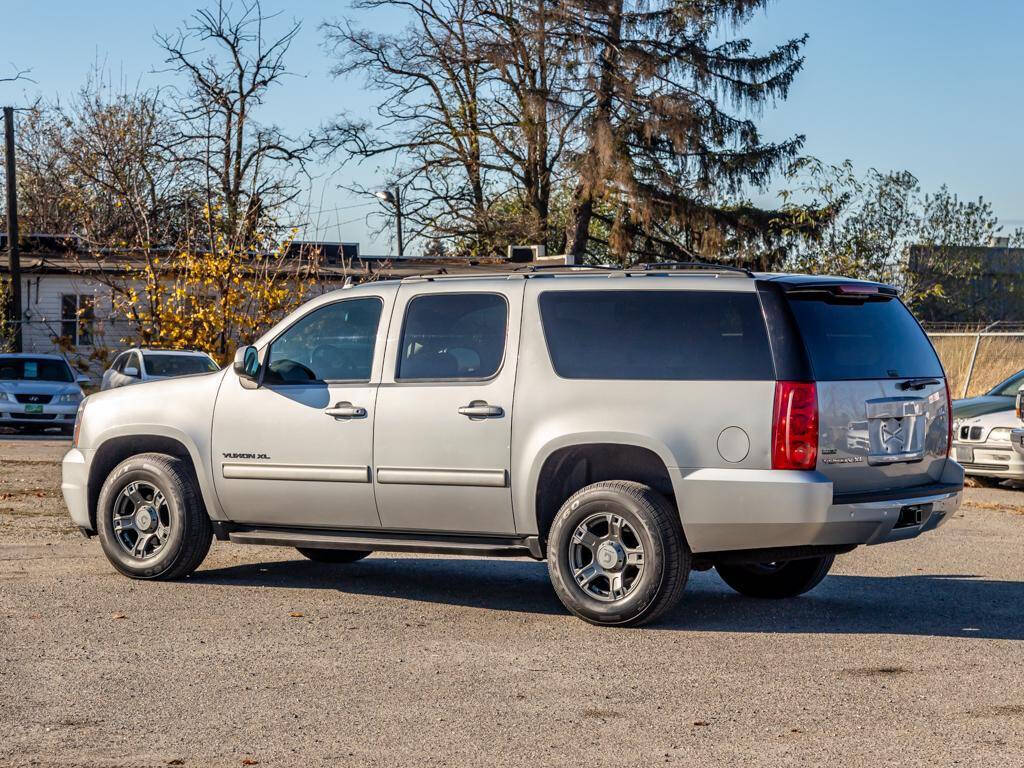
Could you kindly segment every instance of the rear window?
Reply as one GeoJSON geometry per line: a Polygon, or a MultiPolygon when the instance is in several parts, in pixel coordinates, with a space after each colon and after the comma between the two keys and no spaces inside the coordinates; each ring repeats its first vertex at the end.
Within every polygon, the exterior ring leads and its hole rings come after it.
{"type": "Polygon", "coordinates": [[[214,372],[220,370],[215,362],[208,357],[196,355],[180,355],[143,353],[143,359],[147,372],[152,376],[172,377],[195,374],[214,372]]]}
{"type": "Polygon", "coordinates": [[[816,381],[829,381],[917,377],[943,377],[942,367],[928,339],[907,308],[896,298],[861,300],[816,293],[789,293],[789,300],[802,334],[816,381]]]}
{"type": "Polygon", "coordinates": [[[554,369],[562,378],[579,379],[649,380],[772,380],[775,375],[759,300],[754,293],[711,291],[603,291],[545,291],[539,298],[544,332],[554,369]]]}

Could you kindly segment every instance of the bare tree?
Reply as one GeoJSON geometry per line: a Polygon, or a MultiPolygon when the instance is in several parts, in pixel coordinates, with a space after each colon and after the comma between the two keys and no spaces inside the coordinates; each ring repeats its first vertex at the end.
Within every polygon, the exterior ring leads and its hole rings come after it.
{"type": "MultiPolygon", "coordinates": [[[[288,206],[301,192],[300,178],[312,157],[318,140],[310,136],[300,140],[289,137],[276,126],[258,122],[257,113],[271,89],[282,84],[289,73],[284,60],[301,25],[293,20],[282,32],[268,36],[268,26],[279,14],[265,14],[259,0],[242,0],[237,5],[219,0],[213,8],[197,10],[175,33],[155,35],[171,70],[184,76],[185,83],[174,91],[177,98],[171,108],[179,133],[166,148],[192,173],[191,184],[205,191],[208,208],[223,211],[221,216],[210,219],[221,223],[221,232],[237,242],[248,241],[275,229],[288,206]]],[[[211,243],[217,239],[211,231],[211,243]]]]}

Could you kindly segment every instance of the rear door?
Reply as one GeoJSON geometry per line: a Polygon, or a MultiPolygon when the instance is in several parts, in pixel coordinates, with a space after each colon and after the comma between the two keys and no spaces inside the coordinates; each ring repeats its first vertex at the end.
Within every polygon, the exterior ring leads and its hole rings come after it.
{"type": "Polygon", "coordinates": [[[865,288],[854,285],[790,289],[786,295],[803,339],[817,386],[819,411],[819,470],[833,480],[835,493],[885,490],[938,483],[946,462],[949,417],[943,368],[928,338],[906,307],[895,296],[865,288]]]}
{"type": "Polygon", "coordinates": [[[374,434],[375,492],[383,527],[395,529],[497,534],[515,533],[510,488],[510,450],[513,401],[524,279],[471,280],[403,283],[398,293],[378,400],[374,434]]]}

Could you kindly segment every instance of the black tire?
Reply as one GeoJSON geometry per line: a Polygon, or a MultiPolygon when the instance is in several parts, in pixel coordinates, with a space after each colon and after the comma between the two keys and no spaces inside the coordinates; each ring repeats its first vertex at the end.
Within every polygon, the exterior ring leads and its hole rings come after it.
{"type": "Polygon", "coordinates": [[[602,481],[583,488],[566,501],[554,519],[547,542],[547,556],[549,575],[556,594],[570,612],[588,622],[598,625],[635,626],[653,621],[674,606],[681,596],[689,575],[691,557],[676,510],[665,498],[646,485],[628,481],[602,481]],[[573,575],[571,544],[577,527],[601,513],[611,513],[623,519],[643,551],[643,567],[623,597],[599,599],[579,585],[573,575]]]}
{"type": "Polygon", "coordinates": [[[792,560],[774,564],[717,564],[716,569],[723,580],[732,588],[741,594],[752,597],[775,599],[794,597],[806,593],[818,585],[828,573],[835,559],[834,554],[822,557],[792,560]]]}
{"type": "Polygon", "coordinates": [[[170,580],[182,578],[192,573],[203,561],[211,546],[213,531],[191,468],[183,459],[157,453],[147,453],[130,457],[115,467],[102,486],[97,505],[97,527],[102,548],[115,569],[130,578],[152,580],[170,580]],[[169,533],[157,552],[145,559],[136,558],[124,548],[115,535],[113,525],[114,502],[132,482],[143,482],[158,489],[166,500],[169,533]]]}
{"type": "Polygon", "coordinates": [[[373,552],[366,550],[328,549],[314,548],[301,548],[296,548],[298,552],[308,559],[318,563],[341,564],[357,562],[369,556],[373,552]]]}

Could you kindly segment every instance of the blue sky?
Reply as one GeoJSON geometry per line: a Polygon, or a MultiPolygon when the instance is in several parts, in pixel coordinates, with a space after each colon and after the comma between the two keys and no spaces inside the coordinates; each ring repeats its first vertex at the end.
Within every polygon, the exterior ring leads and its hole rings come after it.
{"type": "MultiPolygon", "coordinates": [[[[946,183],[963,197],[990,199],[1007,230],[1024,225],[1024,165],[1020,151],[1024,108],[1021,57],[1024,3],[1017,0],[777,0],[740,31],[762,47],[808,32],[807,62],[788,100],[758,118],[766,139],[780,139],[797,132],[807,135],[805,151],[833,163],[850,157],[859,169],[907,168],[917,175],[926,191],[946,183]]],[[[33,84],[0,84],[0,103],[23,103],[37,95],[52,98],[72,94],[97,60],[131,85],[156,86],[168,77],[151,72],[161,64],[152,31],[172,29],[198,5],[197,0],[163,0],[159,4],[135,0],[50,0],[34,3],[3,0],[4,13],[14,35],[6,35],[0,55],[0,73],[9,68],[8,61],[32,70],[33,84]]],[[[357,83],[332,80],[317,28],[321,21],[350,13],[346,1],[292,0],[283,14],[301,19],[304,26],[292,49],[289,66],[297,75],[273,96],[261,118],[295,132],[314,126],[340,111],[370,116],[374,97],[357,83]]],[[[360,242],[364,253],[381,253],[390,247],[385,237],[373,242],[365,217],[374,207],[335,188],[340,180],[354,179],[372,185],[374,166],[333,169],[335,176],[321,178],[309,204],[319,210],[319,236],[360,242]]],[[[374,16],[372,22],[381,30],[398,23],[391,13],[374,16]]],[[[268,11],[286,6],[266,0],[268,11]]]]}

